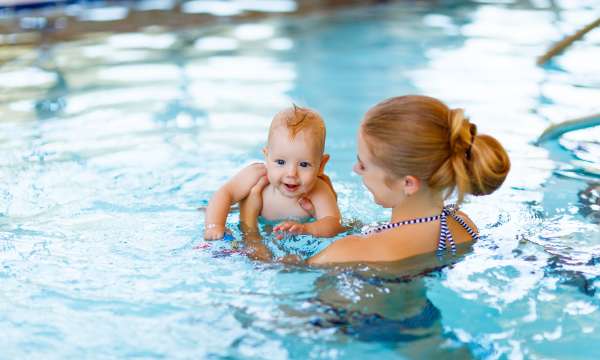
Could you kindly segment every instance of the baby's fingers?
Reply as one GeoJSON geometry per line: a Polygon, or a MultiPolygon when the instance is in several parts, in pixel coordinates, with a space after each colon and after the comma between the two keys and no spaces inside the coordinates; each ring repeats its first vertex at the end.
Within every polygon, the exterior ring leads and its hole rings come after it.
{"type": "Polygon", "coordinates": [[[272,229],[275,231],[286,231],[294,224],[289,222],[284,222],[277,225],[272,229]]]}
{"type": "Polygon", "coordinates": [[[303,226],[300,224],[295,224],[291,226],[288,231],[289,232],[296,234],[299,234],[303,232],[303,226]]]}

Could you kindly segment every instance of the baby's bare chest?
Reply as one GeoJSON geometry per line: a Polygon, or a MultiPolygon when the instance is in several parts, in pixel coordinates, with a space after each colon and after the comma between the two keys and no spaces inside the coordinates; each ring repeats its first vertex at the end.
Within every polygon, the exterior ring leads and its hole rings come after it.
{"type": "Polygon", "coordinates": [[[262,205],[261,215],[265,220],[273,221],[289,219],[302,220],[310,217],[310,214],[308,213],[298,205],[298,200],[294,198],[285,197],[269,186],[262,192],[263,207],[262,205]]]}

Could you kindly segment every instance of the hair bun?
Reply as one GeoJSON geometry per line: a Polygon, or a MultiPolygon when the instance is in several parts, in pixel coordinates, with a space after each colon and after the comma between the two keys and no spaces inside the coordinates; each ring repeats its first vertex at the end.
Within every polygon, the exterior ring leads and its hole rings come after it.
{"type": "Polygon", "coordinates": [[[472,148],[476,138],[477,134],[477,126],[474,124],[470,124],[469,133],[471,134],[471,138],[465,154],[467,160],[470,161],[472,158],[472,148]]]}
{"type": "Polygon", "coordinates": [[[449,114],[449,124],[450,162],[456,186],[459,190],[458,201],[462,201],[462,194],[469,193],[476,195],[485,195],[493,192],[502,184],[510,168],[510,160],[504,148],[495,138],[484,134],[478,135],[477,126],[465,118],[463,109],[450,109],[449,114]]]}
{"type": "Polygon", "coordinates": [[[475,124],[470,123],[469,119],[465,117],[463,109],[458,108],[456,109],[450,109],[448,112],[449,120],[448,118],[449,134],[449,147],[451,153],[462,158],[471,155],[467,155],[470,151],[475,136],[477,132],[477,128],[475,124]]]}
{"type": "Polygon", "coordinates": [[[476,195],[486,195],[491,193],[498,189],[504,181],[510,169],[510,160],[506,151],[496,139],[488,135],[483,134],[476,137],[471,150],[471,158],[467,163],[467,168],[469,169],[471,194],[476,195]]]}

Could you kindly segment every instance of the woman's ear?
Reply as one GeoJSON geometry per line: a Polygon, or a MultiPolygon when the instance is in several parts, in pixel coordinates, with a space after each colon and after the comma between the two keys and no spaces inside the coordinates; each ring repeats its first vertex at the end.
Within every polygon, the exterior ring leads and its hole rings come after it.
{"type": "Polygon", "coordinates": [[[408,175],[403,178],[404,192],[405,196],[410,196],[418,192],[421,186],[421,180],[418,178],[414,176],[408,175]]]}
{"type": "Polygon", "coordinates": [[[322,174],[324,173],[324,169],[326,165],[330,158],[331,157],[327,154],[323,154],[322,157],[321,162],[319,167],[319,171],[318,174],[322,174]]]}

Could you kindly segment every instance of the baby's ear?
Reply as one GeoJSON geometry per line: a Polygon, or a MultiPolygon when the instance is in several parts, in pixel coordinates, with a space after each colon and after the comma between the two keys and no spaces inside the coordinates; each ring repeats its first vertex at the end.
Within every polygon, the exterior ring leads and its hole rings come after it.
{"type": "Polygon", "coordinates": [[[267,158],[268,156],[268,152],[267,147],[264,147],[262,150],[264,157],[267,158]]]}
{"type": "Polygon", "coordinates": [[[324,173],[324,169],[326,165],[330,158],[330,155],[328,154],[323,154],[322,156],[321,163],[319,169],[319,174],[323,174],[324,173]]]}

